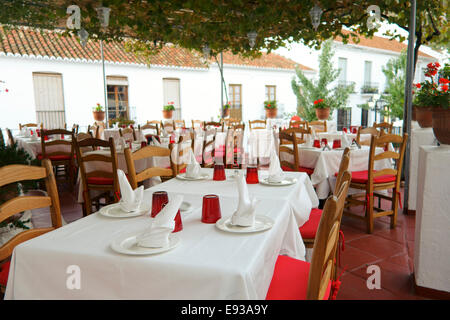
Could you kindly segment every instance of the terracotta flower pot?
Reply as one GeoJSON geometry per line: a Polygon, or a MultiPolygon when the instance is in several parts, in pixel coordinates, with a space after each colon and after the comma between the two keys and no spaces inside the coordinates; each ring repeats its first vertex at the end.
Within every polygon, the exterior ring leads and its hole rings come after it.
{"type": "Polygon", "coordinates": [[[163,110],[163,115],[164,119],[171,119],[173,115],[173,110],[163,110]]]}
{"type": "Polygon", "coordinates": [[[265,109],[266,113],[266,118],[276,118],[278,109],[276,108],[274,109],[265,109]]]}
{"type": "Polygon", "coordinates": [[[93,112],[94,120],[97,121],[103,121],[105,118],[105,112],[103,111],[95,111],[93,112]]]}
{"type": "Polygon", "coordinates": [[[320,120],[327,120],[329,118],[330,112],[330,108],[316,108],[315,110],[317,118],[320,120]]]}
{"type": "Polygon", "coordinates": [[[225,109],[224,110],[224,117],[228,117],[230,114],[230,110],[231,109],[227,108],[225,109]]]}
{"type": "Polygon", "coordinates": [[[450,109],[445,109],[441,107],[434,107],[432,113],[432,125],[434,134],[437,140],[442,144],[450,145],[450,109]]]}
{"type": "Polygon", "coordinates": [[[417,107],[413,105],[412,108],[412,113],[411,120],[413,121],[417,121],[416,119],[417,107]]]}
{"type": "Polygon", "coordinates": [[[420,128],[427,128],[432,127],[433,109],[430,107],[416,107],[416,119],[419,124],[420,128]]]}

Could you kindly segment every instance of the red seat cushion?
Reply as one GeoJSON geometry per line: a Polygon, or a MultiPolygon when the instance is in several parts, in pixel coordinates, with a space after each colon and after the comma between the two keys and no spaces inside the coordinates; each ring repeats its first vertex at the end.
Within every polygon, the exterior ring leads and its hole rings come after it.
{"type": "Polygon", "coordinates": [[[186,171],[186,167],[182,169],[181,168],[180,173],[185,173],[186,171]]]}
{"type": "Polygon", "coordinates": [[[304,239],[314,239],[316,235],[317,231],[320,221],[322,213],[322,209],[313,208],[310,213],[310,215],[309,220],[302,225],[299,229],[302,237],[304,239]]]}
{"type": "Polygon", "coordinates": [[[4,264],[0,266],[0,285],[4,287],[6,287],[7,282],[9,273],[10,265],[10,261],[9,261],[4,264]]]}
{"type": "MultiPolygon", "coordinates": [[[[66,160],[70,160],[70,156],[64,155],[53,155],[55,156],[50,156],[49,159],[53,161],[59,161],[66,160]]],[[[37,158],[40,160],[42,160],[43,159],[42,154],[38,154],[37,158]]]]}
{"type": "MultiPolygon", "coordinates": [[[[351,172],[352,176],[352,177],[351,181],[357,183],[367,183],[368,181],[368,172],[369,171],[366,170],[362,171],[355,171],[351,172]]],[[[384,183],[393,182],[397,179],[395,175],[383,175],[374,178],[374,183],[384,183]]]]}
{"type": "MultiPolygon", "coordinates": [[[[306,300],[310,263],[292,258],[287,256],[283,256],[279,255],[277,260],[273,276],[266,298],[268,300],[306,300]]],[[[331,286],[331,280],[325,294],[325,299],[329,298],[331,286]]]]}
{"type": "MultiPolygon", "coordinates": [[[[309,168],[303,167],[300,166],[298,169],[299,172],[304,172],[308,174],[308,175],[312,175],[314,171],[314,169],[313,168],[309,168]]],[[[293,171],[290,167],[284,166],[282,166],[282,170],[285,171],[293,171]]]]}
{"type": "Polygon", "coordinates": [[[87,178],[87,184],[100,185],[113,185],[114,181],[113,182],[113,178],[99,177],[91,177],[87,178]]]}

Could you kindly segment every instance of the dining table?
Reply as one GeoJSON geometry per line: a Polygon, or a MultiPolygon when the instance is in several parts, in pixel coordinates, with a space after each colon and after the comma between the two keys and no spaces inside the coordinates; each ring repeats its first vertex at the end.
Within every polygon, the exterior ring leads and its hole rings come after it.
{"type": "MultiPolygon", "coordinates": [[[[202,223],[202,200],[205,195],[214,194],[219,197],[222,218],[230,217],[237,208],[239,199],[235,177],[238,173],[234,170],[226,170],[226,181],[213,181],[213,170],[203,168],[201,172],[206,178],[202,180],[191,181],[175,178],[145,190],[143,199],[144,215],[124,218],[112,218],[97,212],[53,231],[18,245],[13,252],[8,282],[5,295],[5,300],[20,299],[187,299],[191,300],[204,299],[265,299],[273,274],[278,255],[285,255],[305,261],[305,247],[298,228],[309,219],[310,209],[318,206],[318,199],[309,178],[304,172],[286,172],[286,177],[291,179],[292,185],[274,186],[260,184],[248,184],[249,195],[257,199],[256,214],[272,221],[271,227],[261,232],[239,233],[222,231],[215,223],[202,223]],[[152,194],[156,191],[166,191],[171,199],[178,195],[183,196],[183,201],[189,204],[191,210],[181,211],[183,229],[176,233],[180,243],[170,250],[157,254],[140,256],[123,254],[113,250],[111,245],[120,235],[143,232],[151,223],[150,213],[152,194]],[[72,287],[73,270],[79,270],[79,287],[72,287]]],[[[267,176],[267,172],[259,171],[260,180],[267,176]]]]}
{"type": "MultiPolygon", "coordinates": [[[[16,142],[18,147],[26,151],[31,157],[33,159],[37,158],[42,152],[41,138],[34,135],[29,137],[22,135],[17,135],[13,137],[16,142]]],[[[58,151],[69,152],[71,151],[71,145],[55,145],[46,147],[46,151],[49,153],[58,151]]],[[[71,141],[71,136],[66,136],[63,140],[71,141]]]]}

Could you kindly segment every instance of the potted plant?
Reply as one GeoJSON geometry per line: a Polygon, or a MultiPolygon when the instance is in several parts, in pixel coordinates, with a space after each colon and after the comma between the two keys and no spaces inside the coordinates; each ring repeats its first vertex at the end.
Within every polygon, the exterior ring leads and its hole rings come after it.
{"type": "Polygon", "coordinates": [[[276,118],[278,109],[277,108],[277,102],[274,100],[270,101],[264,101],[264,106],[266,113],[266,118],[276,118]]]}
{"type": "Polygon", "coordinates": [[[320,120],[327,120],[329,117],[330,113],[330,109],[328,105],[324,102],[324,99],[319,99],[314,101],[314,106],[317,118],[320,120]]]}
{"type": "Polygon", "coordinates": [[[105,112],[103,106],[101,106],[98,102],[95,107],[93,109],[94,120],[97,121],[103,121],[105,118],[105,112]]]}
{"type": "Polygon", "coordinates": [[[448,90],[450,73],[448,64],[445,66],[440,75],[436,76],[441,65],[437,62],[428,64],[424,74],[425,74],[426,80],[420,83],[415,84],[416,90],[414,93],[414,104],[416,111],[416,119],[421,127],[424,128],[433,127],[433,131],[438,141],[444,144],[450,144],[449,94],[448,90]]]}
{"type": "Polygon", "coordinates": [[[173,111],[175,110],[174,103],[175,102],[168,102],[168,104],[163,107],[163,115],[164,119],[171,119],[173,115],[173,111]]]}
{"type": "Polygon", "coordinates": [[[231,106],[229,102],[228,102],[224,105],[223,106],[223,118],[228,117],[230,114],[230,110],[231,106]]]}

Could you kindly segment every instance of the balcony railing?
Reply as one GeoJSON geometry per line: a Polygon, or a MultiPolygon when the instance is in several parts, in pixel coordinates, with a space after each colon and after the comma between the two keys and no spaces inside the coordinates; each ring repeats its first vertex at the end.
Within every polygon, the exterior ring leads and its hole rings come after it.
{"type": "MultiPolygon", "coordinates": [[[[338,82],[338,86],[346,87],[351,86],[353,85],[354,87],[355,83],[354,81],[349,81],[339,80],[338,82]]],[[[352,91],[355,92],[355,90],[352,91]]]]}
{"type": "Polygon", "coordinates": [[[373,82],[366,82],[361,88],[361,93],[366,94],[375,94],[379,92],[379,83],[373,82]]]}

